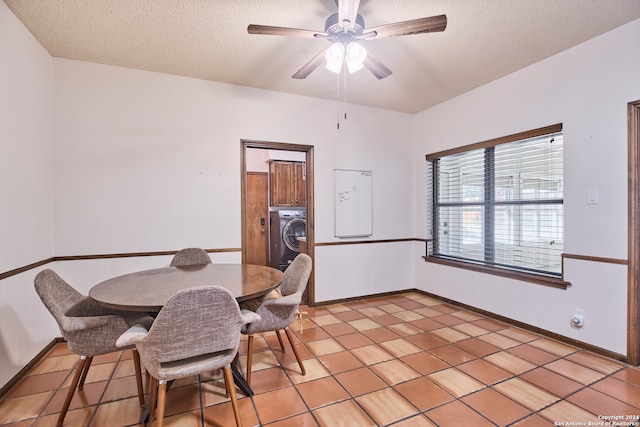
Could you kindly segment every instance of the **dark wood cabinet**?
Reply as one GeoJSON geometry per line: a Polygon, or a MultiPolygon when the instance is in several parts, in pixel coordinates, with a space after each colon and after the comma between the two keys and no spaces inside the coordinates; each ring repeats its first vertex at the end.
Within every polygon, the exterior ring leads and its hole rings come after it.
{"type": "Polygon", "coordinates": [[[271,161],[269,165],[270,189],[270,205],[283,207],[306,206],[306,187],[305,164],[302,162],[280,161],[271,161]]]}

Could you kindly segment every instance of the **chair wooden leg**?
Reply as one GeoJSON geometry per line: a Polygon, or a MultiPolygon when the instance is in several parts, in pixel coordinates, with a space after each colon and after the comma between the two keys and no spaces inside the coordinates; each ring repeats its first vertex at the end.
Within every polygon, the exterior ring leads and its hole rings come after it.
{"type": "Polygon", "coordinates": [[[88,373],[90,367],[93,359],[92,355],[91,357],[87,357],[87,358],[82,375],[79,382],[78,387],[79,390],[82,390],[88,373]]]}
{"type": "Polygon", "coordinates": [[[306,371],[297,349],[290,331],[287,327],[285,331],[285,332],[290,343],[295,356],[298,363],[300,367],[302,375],[306,375],[306,371]]]}
{"type": "Polygon", "coordinates": [[[285,350],[284,344],[282,338],[282,337],[279,330],[276,330],[275,332],[277,336],[282,352],[286,351],[285,350]]]}
{"type": "Polygon", "coordinates": [[[144,391],[142,381],[141,367],[139,353],[134,347],[132,350],[133,354],[133,358],[136,380],[138,390],[139,404],[141,408],[145,406],[144,395],[144,391]]]}
{"type": "Polygon", "coordinates": [[[81,356],[80,361],[79,361],[66,397],[62,408],[56,423],[56,427],[60,427],[63,425],[64,419],[69,408],[72,399],[79,382],[80,378],[84,371],[87,364],[88,358],[85,356],[81,356]]]}
{"type": "Polygon", "coordinates": [[[160,379],[158,389],[158,400],[157,409],[156,424],[155,422],[156,427],[162,427],[163,423],[165,408],[166,395],[167,389],[167,382],[160,379]]]}
{"type": "Polygon", "coordinates": [[[239,409],[233,378],[230,366],[225,366],[223,369],[226,390],[230,396],[231,403],[233,409],[237,427],[242,427],[242,422],[239,409]]]}
{"type": "Polygon", "coordinates": [[[249,335],[248,338],[247,362],[247,364],[246,382],[250,387],[251,381],[252,359],[253,353],[254,335],[249,335]]]}
{"type": "Polygon", "coordinates": [[[149,417],[149,421],[152,421],[155,417],[156,406],[157,402],[158,382],[156,378],[151,376],[150,393],[150,399],[149,406],[150,404],[149,417]]]}

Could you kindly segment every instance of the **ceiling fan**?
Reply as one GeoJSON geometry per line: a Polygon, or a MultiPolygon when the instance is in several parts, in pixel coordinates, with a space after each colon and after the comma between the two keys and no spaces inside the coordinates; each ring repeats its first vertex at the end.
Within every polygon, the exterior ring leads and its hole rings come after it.
{"type": "Polygon", "coordinates": [[[247,29],[249,34],[275,35],[308,38],[325,39],[333,44],[316,55],[296,72],[292,77],[298,79],[304,79],[326,60],[326,67],[336,73],[340,72],[343,63],[347,64],[350,73],[365,67],[377,78],[382,79],[392,74],[391,70],[359,44],[359,40],[373,40],[387,37],[408,35],[432,32],[444,31],[447,24],[446,15],[433,16],[377,26],[370,28],[365,28],[364,19],[358,12],[360,0],[336,0],[338,12],[331,15],[326,19],[324,32],[301,29],[250,24],[247,29]]]}

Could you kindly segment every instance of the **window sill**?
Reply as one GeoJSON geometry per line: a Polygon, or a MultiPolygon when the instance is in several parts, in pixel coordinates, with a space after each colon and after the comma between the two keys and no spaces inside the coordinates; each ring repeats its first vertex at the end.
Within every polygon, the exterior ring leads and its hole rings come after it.
{"type": "Polygon", "coordinates": [[[572,283],[565,281],[561,278],[550,277],[529,273],[513,271],[490,266],[478,265],[465,262],[442,258],[431,256],[424,256],[425,261],[478,272],[495,275],[512,279],[529,282],[561,289],[567,289],[572,283]]]}

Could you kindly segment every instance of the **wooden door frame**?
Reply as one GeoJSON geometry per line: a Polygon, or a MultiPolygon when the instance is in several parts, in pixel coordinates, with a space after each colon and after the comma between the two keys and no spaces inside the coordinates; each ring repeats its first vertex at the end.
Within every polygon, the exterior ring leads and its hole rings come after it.
{"type": "MultiPolygon", "coordinates": [[[[246,148],[254,148],[270,150],[295,151],[305,153],[306,194],[306,210],[307,238],[308,254],[314,261],[314,244],[315,240],[314,227],[315,222],[314,217],[314,146],[286,143],[241,139],[241,222],[242,244],[242,262],[245,263],[246,253],[246,245],[244,241],[246,228],[245,220],[246,208],[246,148]]],[[[309,306],[315,306],[315,282],[314,277],[315,268],[313,268],[308,285],[309,306]]]]}
{"type": "Polygon", "coordinates": [[[639,295],[640,279],[640,233],[640,170],[640,100],[628,103],[628,228],[628,299],[627,306],[628,310],[627,331],[627,363],[637,366],[640,364],[640,339],[639,335],[640,307],[639,295]]]}

